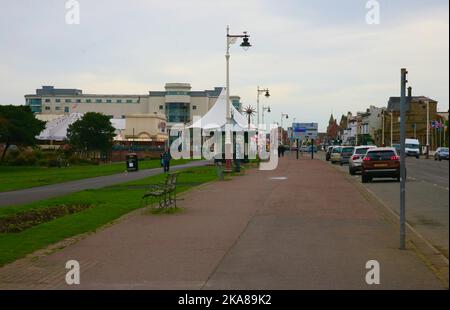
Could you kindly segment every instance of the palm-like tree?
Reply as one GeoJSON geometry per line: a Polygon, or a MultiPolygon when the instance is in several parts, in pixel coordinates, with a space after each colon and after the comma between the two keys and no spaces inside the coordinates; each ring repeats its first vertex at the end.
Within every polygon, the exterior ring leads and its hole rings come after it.
{"type": "Polygon", "coordinates": [[[249,106],[245,107],[244,112],[247,116],[248,120],[248,124],[250,128],[251,121],[251,117],[255,115],[256,111],[255,107],[254,109],[250,104],[249,106]]]}

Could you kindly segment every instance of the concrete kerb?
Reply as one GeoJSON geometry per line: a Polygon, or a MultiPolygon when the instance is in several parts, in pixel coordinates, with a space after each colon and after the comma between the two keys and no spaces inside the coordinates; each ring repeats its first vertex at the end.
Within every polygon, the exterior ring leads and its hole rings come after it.
{"type": "MultiPolygon", "coordinates": [[[[435,247],[418,232],[407,222],[406,224],[407,230],[407,247],[416,253],[416,254],[436,276],[441,281],[445,288],[449,289],[449,262],[447,257],[446,257],[435,247]]],[[[346,180],[353,184],[368,202],[378,210],[379,210],[385,219],[394,225],[399,229],[399,216],[390,207],[386,205],[370,190],[352,178],[351,178],[344,172],[336,168],[334,169],[343,174],[346,178],[346,180]]]]}

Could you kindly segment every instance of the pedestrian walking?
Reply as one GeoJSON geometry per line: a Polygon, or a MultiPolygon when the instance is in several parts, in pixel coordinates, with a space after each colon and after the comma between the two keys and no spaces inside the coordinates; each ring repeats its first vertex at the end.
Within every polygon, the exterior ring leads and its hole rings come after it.
{"type": "Polygon", "coordinates": [[[162,153],[162,157],[164,172],[169,172],[170,168],[170,163],[171,157],[170,152],[167,148],[163,154],[162,153]]]}

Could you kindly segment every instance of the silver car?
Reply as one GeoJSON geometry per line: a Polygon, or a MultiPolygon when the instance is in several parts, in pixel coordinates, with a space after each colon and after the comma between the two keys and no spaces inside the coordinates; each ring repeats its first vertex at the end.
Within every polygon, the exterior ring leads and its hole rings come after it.
{"type": "Polygon", "coordinates": [[[362,162],[364,157],[369,149],[372,149],[377,147],[375,146],[356,146],[354,150],[352,155],[349,160],[349,171],[350,175],[355,175],[356,173],[361,171],[362,162]]]}

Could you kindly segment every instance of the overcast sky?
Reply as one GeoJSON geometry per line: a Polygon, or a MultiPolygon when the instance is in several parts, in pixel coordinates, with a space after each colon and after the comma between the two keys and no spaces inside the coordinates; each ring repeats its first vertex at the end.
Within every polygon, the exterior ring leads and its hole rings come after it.
{"type": "Polygon", "coordinates": [[[252,47],[246,53],[236,43],[231,50],[231,93],[241,96],[244,105],[256,105],[256,86],[269,87],[273,97],[260,101],[273,107],[268,121],[280,121],[281,112],[289,113],[290,119],[307,122],[319,121],[321,131],[325,129],[331,112],[335,115],[363,110],[370,105],[385,107],[389,96],[400,95],[400,67],[408,67],[409,80],[415,94],[428,96],[439,101],[439,110],[447,110],[449,101],[449,15],[448,0],[380,0],[380,25],[367,25],[366,20],[366,0],[180,0],[176,1],[136,0],[80,0],[80,25],[68,25],[65,21],[65,0],[0,0],[0,104],[24,104],[24,95],[32,93],[42,85],[82,89],[84,93],[146,94],[150,90],[163,90],[165,82],[189,82],[194,90],[210,89],[216,86],[225,86],[225,25],[230,24],[232,33],[250,32],[252,47]]]}

